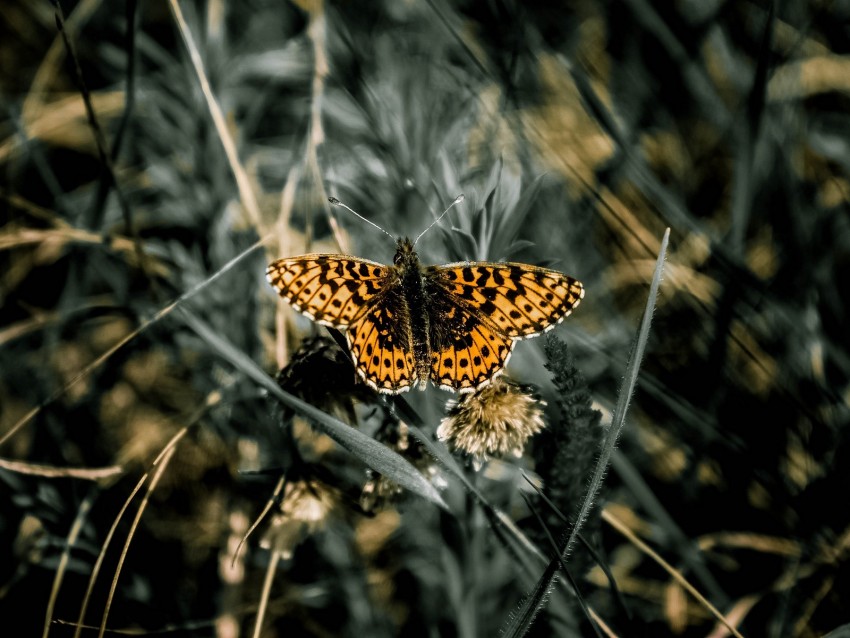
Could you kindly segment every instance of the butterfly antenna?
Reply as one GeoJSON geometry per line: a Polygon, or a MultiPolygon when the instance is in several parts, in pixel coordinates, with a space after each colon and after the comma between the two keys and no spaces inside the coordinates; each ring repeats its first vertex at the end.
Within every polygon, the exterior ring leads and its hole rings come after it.
{"type": "Polygon", "coordinates": [[[413,243],[414,247],[419,240],[419,239],[435,225],[456,205],[464,201],[464,195],[460,194],[443,212],[437,219],[433,222],[423,231],[422,231],[413,243]]]}
{"type": "Polygon", "coordinates": [[[329,197],[328,200],[331,204],[336,206],[340,206],[344,208],[362,220],[366,222],[379,230],[390,237],[395,243],[396,238],[391,234],[381,227],[375,223],[364,217],[343,203],[335,197],[329,197]]]}

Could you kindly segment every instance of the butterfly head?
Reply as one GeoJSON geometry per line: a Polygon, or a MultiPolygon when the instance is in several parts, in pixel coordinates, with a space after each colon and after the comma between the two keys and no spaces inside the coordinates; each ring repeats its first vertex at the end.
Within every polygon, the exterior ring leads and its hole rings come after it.
{"type": "Polygon", "coordinates": [[[397,245],[397,249],[393,261],[394,265],[399,266],[418,265],[418,257],[413,247],[413,244],[410,239],[405,237],[398,240],[397,245]]]}

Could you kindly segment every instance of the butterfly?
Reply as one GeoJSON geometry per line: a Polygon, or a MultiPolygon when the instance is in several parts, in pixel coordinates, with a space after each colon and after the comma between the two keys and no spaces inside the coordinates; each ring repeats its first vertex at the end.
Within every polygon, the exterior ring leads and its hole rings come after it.
{"type": "Polygon", "coordinates": [[[379,392],[396,394],[417,386],[424,390],[429,380],[442,389],[468,393],[484,386],[503,371],[517,340],[533,337],[553,328],[571,313],[585,295],[582,283],[557,271],[518,263],[462,262],[423,268],[409,238],[399,239],[392,266],[338,254],[312,254],[280,259],[268,265],[267,280],[294,309],[320,324],[344,330],[356,370],[368,385],[379,392]]]}

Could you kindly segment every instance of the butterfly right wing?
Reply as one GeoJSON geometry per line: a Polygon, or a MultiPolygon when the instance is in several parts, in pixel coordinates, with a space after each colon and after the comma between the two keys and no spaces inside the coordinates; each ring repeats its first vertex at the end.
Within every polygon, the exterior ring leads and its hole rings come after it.
{"type": "Polygon", "coordinates": [[[266,275],[269,282],[296,310],[321,324],[344,329],[365,314],[388,281],[389,267],[372,261],[340,255],[328,254],[310,254],[296,257],[280,259],[269,265],[266,275]]]}
{"type": "Polygon", "coordinates": [[[460,392],[470,392],[485,385],[502,372],[510,357],[515,342],[513,338],[497,332],[470,306],[453,298],[441,287],[426,280],[429,302],[430,336],[432,355],[430,376],[433,383],[442,389],[460,392]]]}
{"type": "Polygon", "coordinates": [[[529,338],[551,329],[568,315],[578,306],[584,295],[584,289],[580,281],[556,271],[520,263],[463,262],[426,268],[423,273],[426,280],[455,303],[468,308],[487,321],[496,332],[511,338],[529,338]]]}
{"type": "Polygon", "coordinates": [[[581,301],[585,291],[579,281],[555,271],[523,264],[482,262],[475,263],[465,262],[425,268],[423,274],[430,306],[432,359],[431,378],[434,383],[445,389],[467,392],[485,385],[502,371],[507,362],[516,339],[528,338],[551,329],[565,318],[581,301]]]}

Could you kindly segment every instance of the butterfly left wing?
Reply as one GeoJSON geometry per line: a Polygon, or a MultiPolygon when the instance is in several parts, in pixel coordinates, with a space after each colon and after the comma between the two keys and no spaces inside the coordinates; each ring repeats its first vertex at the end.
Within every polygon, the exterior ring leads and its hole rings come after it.
{"type": "Polygon", "coordinates": [[[357,371],[368,385],[379,392],[388,393],[406,392],[416,380],[414,359],[411,348],[409,326],[404,309],[405,305],[399,305],[397,291],[391,290],[383,299],[381,304],[376,305],[348,328],[346,336],[357,371]]]}
{"type": "Polygon", "coordinates": [[[424,269],[426,279],[446,294],[457,304],[471,309],[497,333],[513,339],[531,337],[551,329],[572,312],[584,296],[584,288],[580,282],[557,271],[516,263],[462,262],[443,266],[435,266],[424,269]]]}
{"type": "Polygon", "coordinates": [[[321,324],[339,328],[346,327],[363,315],[375,301],[388,279],[389,267],[375,262],[341,255],[325,254],[311,254],[296,257],[280,259],[269,265],[266,275],[269,282],[295,309],[321,324]]]}

